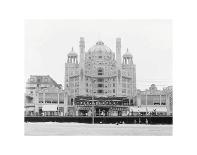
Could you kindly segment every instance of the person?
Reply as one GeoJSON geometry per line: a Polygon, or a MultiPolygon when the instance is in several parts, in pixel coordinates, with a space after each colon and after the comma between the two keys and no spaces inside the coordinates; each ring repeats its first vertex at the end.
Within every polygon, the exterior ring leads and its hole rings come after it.
{"type": "Polygon", "coordinates": [[[146,119],[146,124],[148,124],[148,119],[146,119]]]}

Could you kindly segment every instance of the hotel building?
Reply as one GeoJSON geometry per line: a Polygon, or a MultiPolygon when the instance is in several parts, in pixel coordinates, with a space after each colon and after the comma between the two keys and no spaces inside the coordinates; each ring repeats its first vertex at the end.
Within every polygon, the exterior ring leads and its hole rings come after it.
{"type": "MultiPolygon", "coordinates": [[[[65,83],[64,87],[66,92],[73,98],[73,104],[69,106],[70,111],[75,111],[78,113],[83,110],[85,105],[77,105],[75,99],[79,99],[78,95],[79,96],[84,99],[84,97],[93,96],[98,100],[93,104],[100,104],[94,108],[97,110],[102,111],[102,108],[109,112],[113,108],[106,106],[103,104],[101,107],[100,103],[102,102],[106,103],[107,100],[113,100],[112,97],[121,97],[117,100],[122,103],[122,99],[128,98],[128,101],[132,100],[136,95],[136,67],[133,61],[133,57],[127,48],[125,53],[121,57],[121,39],[119,38],[116,39],[116,51],[114,52],[106,45],[101,41],[96,42],[96,44],[91,47],[87,50],[85,48],[85,42],[84,38],[80,38],[79,45],[79,58],[77,53],[73,49],[68,53],[67,57],[67,61],[65,64],[65,83]],[[102,101],[98,99],[102,97],[102,101]]],[[[127,113],[129,108],[127,107],[132,103],[128,102],[128,106],[125,107],[125,113],[127,113]]],[[[88,105],[86,108],[86,113],[92,110],[88,105]]],[[[86,102],[90,104],[91,100],[86,98],[86,102]]],[[[113,105],[117,108],[117,107],[122,108],[117,105],[113,105]]]]}

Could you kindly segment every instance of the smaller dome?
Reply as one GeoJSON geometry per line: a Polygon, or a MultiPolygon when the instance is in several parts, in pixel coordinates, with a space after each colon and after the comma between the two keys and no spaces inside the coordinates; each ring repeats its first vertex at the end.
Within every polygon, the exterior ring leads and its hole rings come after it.
{"type": "Polygon", "coordinates": [[[126,53],[123,54],[123,57],[133,57],[131,53],[129,52],[128,47],[126,53]]]}
{"type": "Polygon", "coordinates": [[[68,54],[68,56],[77,56],[77,54],[78,53],[74,52],[73,46],[71,50],[68,54]]]}

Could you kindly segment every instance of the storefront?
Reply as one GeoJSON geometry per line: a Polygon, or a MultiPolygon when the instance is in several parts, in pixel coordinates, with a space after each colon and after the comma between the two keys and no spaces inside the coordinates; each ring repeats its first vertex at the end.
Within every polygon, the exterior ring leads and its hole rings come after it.
{"type": "Polygon", "coordinates": [[[159,106],[155,107],[154,106],[152,107],[147,107],[147,110],[150,115],[152,114],[153,115],[157,115],[162,116],[163,115],[167,115],[167,107],[163,106],[159,106]]]}
{"type": "Polygon", "coordinates": [[[35,107],[33,106],[26,106],[25,109],[25,116],[34,116],[35,114],[35,107]]]}
{"type": "Polygon", "coordinates": [[[85,97],[81,96],[75,98],[74,105],[76,108],[76,115],[79,116],[92,116],[92,113],[94,113],[94,116],[128,116],[129,114],[129,105],[134,103],[128,101],[130,100],[128,100],[126,97],[110,97],[103,98],[105,97],[96,98],[95,96],[92,100],[92,97],[85,97]],[[94,112],[93,110],[94,108],[94,112]]]}
{"type": "Polygon", "coordinates": [[[42,110],[44,116],[58,116],[59,114],[57,105],[43,105],[42,110]]]}
{"type": "Polygon", "coordinates": [[[146,106],[138,107],[140,106],[136,106],[134,107],[130,107],[130,115],[142,115],[140,116],[147,115],[161,115],[159,116],[163,115],[167,115],[167,107],[165,106],[146,106]]]}

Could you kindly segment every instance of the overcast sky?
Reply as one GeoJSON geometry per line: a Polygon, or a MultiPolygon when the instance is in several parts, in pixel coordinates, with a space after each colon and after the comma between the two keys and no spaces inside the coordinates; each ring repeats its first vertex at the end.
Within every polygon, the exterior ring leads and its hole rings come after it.
{"type": "Polygon", "coordinates": [[[67,59],[67,53],[70,52],[72,47],[74,48],[75,52],[79,53],[79,37],[85,37],[85,46],[86,51],[95,44],[99,40],[101,40],[115,52],[115,42],[117,37],[122,38],[122,53],[123,55],[128,47],[133,56],[133,61],[136,65],[136,73],[137,89],[147,89],[151,83],[155,83],[160,89],[165,86],[172,85],[172,24],[170,20],[25,20],[25,81],[31,75],[49,75],[56,81],[64,86],[64,64],[67,59]]]}

